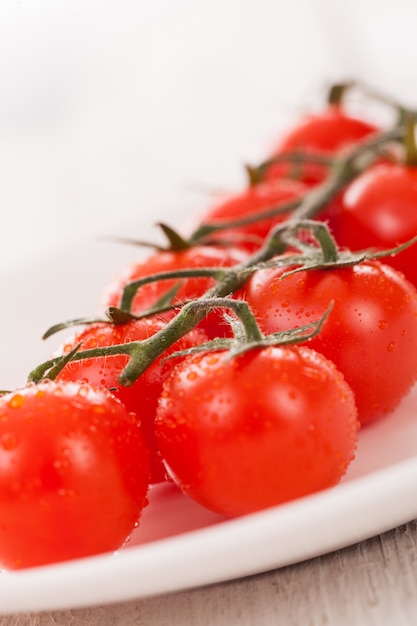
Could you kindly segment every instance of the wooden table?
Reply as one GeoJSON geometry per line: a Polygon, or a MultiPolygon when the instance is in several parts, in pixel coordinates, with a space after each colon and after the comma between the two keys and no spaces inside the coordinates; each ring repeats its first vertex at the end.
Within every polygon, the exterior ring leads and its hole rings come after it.
{"type": "Polygon", "coordinates": [[[207,587],[132,601],[127,603],[46,613],[12,615],[0,617],[0,625],[5,626],[233,626],[271,626],[277,624],[285,626],[404,626],[417,624],[417,522],[414,521],[382,535],[341,550],[301,563],[259,575],[207,587]]]}

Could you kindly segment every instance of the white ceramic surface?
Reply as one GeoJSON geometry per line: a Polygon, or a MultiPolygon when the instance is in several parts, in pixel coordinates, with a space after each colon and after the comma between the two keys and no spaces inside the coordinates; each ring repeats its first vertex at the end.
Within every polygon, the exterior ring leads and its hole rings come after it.
{"type": "MultiPolygon", "coordinates": [[[[154,489],[141,523],[128,546],[115,555],[107,555],[15,573],[0,573],[0,613],[55,609],[107,603],[227,580],[286,565],[340,548],[394,527],[417,516],[417,389],[415,389],[394,413],[378,423],[362,430],[357,457],[339,486],[304,499],[250,516],[226,521],[189,501],[172,486],[161,486],[154,489]]],[[[0,329],[2,375],[11,386],[21,384],[30,370],[48,355],[53,345],[40,341],[40,335],[50,323],[93,312],[96,297],[110,270],[139,254],[131,248],[103,242],[84,242],[52,253],[25,268],[3,276],[0,285],[9,302],[13,301],[13,308],[3,309],[3,319],[8,321],[0,329]],[[25,284],[27,289],[16,289],[25,284]]]]}

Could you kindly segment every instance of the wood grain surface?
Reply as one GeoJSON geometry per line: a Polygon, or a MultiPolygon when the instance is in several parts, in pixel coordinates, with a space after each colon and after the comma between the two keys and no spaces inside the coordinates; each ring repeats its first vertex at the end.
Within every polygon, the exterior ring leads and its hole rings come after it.
{"type": "Polygon", "coordinates": [[[311,560],[263,574],[203,588],[137,600],[122,604],[54,612],[0,616],[0,626],[234,626],[272,626],[276,624],[286,626],[407,626],[417,624],[417,522],[414,521],[382,535],[341,550],[311,560]]]}

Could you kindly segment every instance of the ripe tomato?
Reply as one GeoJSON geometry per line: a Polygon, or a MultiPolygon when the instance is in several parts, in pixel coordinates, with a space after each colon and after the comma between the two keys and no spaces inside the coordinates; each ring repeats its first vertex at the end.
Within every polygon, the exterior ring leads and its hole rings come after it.
{"type": "Polygon", "coordinates": [[[161,452],[174,480],[186,494],[207,508],[227,516],[241,515],[279,504],[334,485],[341,479],[354,455],[358,429],[357,415],[352,392],[337,369],[321,355],[306,348],[290,347],[271,347],[264,349],[254,349],[232,358],[225,352],[198,354],[186,358],[166,382],[160,399],[156,421],[156,432],[161,452]]]}
{"type": "MultiPolygon", "coordinates": [[[[177,252],[158,252],[142,262],[129,264],[113,279],[105,289],[101,298],[101,306],[119,306],[121,295],[126,284],[149,275],[182,269],[213,267],[226,267],[239,264],[248,256],[243,250],[236,248],[224,248],[217,246],[197,246],[177,252]]],[[[171,288],[178,283],[178,278],[150,283],[143,286],[138,291],[133,301],[132,312],[139,313],[151,307],[171,288]]],[[[174,301],[181,302],[188,299],[194,299],[200,296],[216,283],[212,278],[197,277],[193,278],[180,279],[181,284],[174,301]]],[[[209,314],[199,325],[206,333],[209,338],[220,336],[226,336],[230,334],[230,326],[224,322],[223,313],[216,311],[209,314]]],[[[168,320],[176,314],[171,311],[157,315],[162,319],[168,320]]]]}
{"type": "Polygon", "coordinates": [[[303,325],[321,317],[333,301],[334,306],[320,333],[310,340],[308,345],[330,359],[344,375],[355,395],[359,418],[363,425],[390,412],[410,389],[417,377],[417,291],[403,276],[390,267],[377,261],[367,261],[351,267],[334,269],[302,271],[282,278],[283,269],[263,270],[255,273],[236,297],[245,298],[255,314],[261,328],[267,334],[303,325]]]}
{"type": "MultiPolygon", "coordinates": [[[[377,132],[378,128],[367,121],[348,115],[340,105],[332,104],[320,113],[307,116],[281,140],[272,152],[272,157],[291,152],[302,151],[308,153],[327,155],[331,156],[358,142],[373,133],[377,132]]],[[[300,178],[305,184],[314,185],[323,181],[328,174],[328,167],[312,162],[299,165],[302,169],[300,178]]],[[[294,169],[294,165],[283,163],[277,163],[268,168],[266,176],[267,179],[287,176],[291,177],[294,169]]]]}
{"type": "MultiPolygon", "coordinates": [[[[373,248],[382,250],[392,248],[409,240],[417,234],[417,168],[396,163],[379,163],[370,168],[349,185],[342,196],[337,213],[331,221],[330,225],[339,245],[354,250],[373,248]]],[[[417,248],[412,246],[399,254],[385,258],[384,262],[401,271],[413,284],[417,286],[417,248]]]]}
{"type": "MultiPolygon", "coordinates": [[[[309,189],[299,181],[283,179],[268,181],[249,187],[241,194],[231,197],[208,211],[203,217],[200,224],[227,222],[252,215],[273,207],[283,205],[295,200],[299,200],[309,189]]],[[[213,238],[227,242],[236,241],[249,252],[253,252],[261,246],[272,227],[286,219],[289,213],[271,217],[242,226],[225,229],[214,233],[213,238]]]]}
{"type": "MultiPolygon", "coordinates": [[[[59,374],[56,380],[82,381],[107,388],[122,402],[128,411],[136,415],[137,422],[141,424],[144,436],[151,455],[151,483],[161,482],[165,477],[165,471],[156,448],[154,429],[154,421],[158,398],[161,392],[163,383],[176,365],[182,360],[181,356],[163,360],[168,355],[175,351],[189,348],[208,339],[202,331],[194,329],[170,347],[162,356],[158,357],[146,371],[130,386],[121,386],[117,379],[128,360],[128,356],[124,355],[107,356],[69,362],[59,374]]],[[[57,350],[57,354],[67,354],[81,342],[81,349],[89,349],[145,340],[164,328],[165,323],[157,318],[130,321],[120,325],[101,323],[92,324],[68,340],[57,350]]]]}
{"type": "Polygon", "coordinates": [[[146,504],[149,479],[149,466],[147,450],[139,426],[119,401],[106,391],[81,384],[46,381],[36,385],[31,385],[0,397],[0,564],[7,569],[20,569],[119,549],[134,529],[146,504]]]}

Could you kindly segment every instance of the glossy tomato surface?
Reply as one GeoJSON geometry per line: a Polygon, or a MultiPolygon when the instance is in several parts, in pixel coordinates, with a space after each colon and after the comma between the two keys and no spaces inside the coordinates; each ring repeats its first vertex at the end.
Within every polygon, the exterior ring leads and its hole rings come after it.
{"type": "Polygon", "coordinates": [[[352,392],[337,369],[321,355],[306,348],[271,348],[255,349],[230,359],[225,352],[199,354],[188,357],[165,383],[157,413],[156,430],[160,449],[174,480],[186,494],[207,508],[227,516],[246,514],[293,499],[336,484],[344,473],[354,455],[358,429],[357,415],[352,392]]]}
{"type": "MultiPolygon", "coordinates": [[[[408,241],[417,235],[417,168],[394,163],[381,163],[372,167],[350,184],[343,194],[336,214],[331,222],[331,228],[340,246],[355,250],[371,248],[382,250],[390,249],[408,241]]],[[[401,271],[413,284],[417,286],[417,245],[413,246],[396,255],[384,258],[384,262],[401,271]]]]}
{"type": "MultiPolygon", "coordinates": [[[[242,193],[232,197],[215,206],[205,214],[201,224],[212,223],[220,224],[251,216],[255,216],[261,212],[274,207],[283,207],[289,203],[300,200],[310,190],[299,181],[282,179],[263,182],[249,187],[242,193]]],[[[289,217],[290,213],[286,212],[247,224],[218,231],[212,234],[213,238],[227,242],[237,242],[251,253],[261,246],[272,228],[289,217]]]]}
{"type": "MultiPolygon", "coordinates": [[[[151,482],[155,483],[165,479],[165,470],[161,463],[156,447],[154,431],[154,421],[158,399],[161,392],[163,383],[177,364],[181,361],[182,357],[164,358],[175,351],[187,349],[208,339],[202,331],[195,329],[176,342],[159,357],[155,359],[149,368],[131,386],[124,386],[119,383],[118,379],[129,358],[124,354],[99,357],[69,362],[57,377],[58,380],[82,381],[107,388],[121,401],[129,412],[133,412],[141,425],[146,442],[151,454],[151,482]]],[[[89,349],[146,340],[165,328],[165,322],[154,318],[147,320],[136,320],[119,325],[100,323],[90,325],[63,343],[56,354],[67,354],[81,342],[81,349],[89,349]]]]}
{"type": "MultiPolygon", "coordinates": [[[[285,135],[272,152],[271,156],[299,151],[332,156],[359,142],[370,135],[378,131],[378,127],[364,120],[350,115],[339,105],[330,105],[320,113],[308,115],[303,119],[291,130],[285,135]]],[[[274,178],[286,176],[291,177],[295,176],[308,185],[314,185],[323,181],[330,171],[327,166],[312,162],[299,165],[299,171],[290,165],[279,163],[272,165],[267,171],[266,178],[274,178]]]]}
{"type": "Polygon", "coordinates": [[[237,296],[245,298],[253,310],[262,329],[266,334],[291,329],[318,320],[333,302],[333,307],[320,333],[308,342],[309,347],[319,351],[336,364],[354,391],[360,420],[364,424],[381,417],[391,411],[410,389],[417,377],[417,293],[415,287],[392,268],[377,261],[367,261],[352,267],[321,270],[301,271],[282,278],[283,269],[263,270],[256,272],[237,296]]]}
{"type": "MultiPolygon", "coordinates": [[[[106,286],[101,298],[101,306],[119,306],[123,288],[129,283],[144,277],[159,273],[186,269],[228,267],[240,264],[247,258],[247,253],[238,248],[225,248],[218,246],[197,246],[177,252],[158,252],[142,262],[129,264],[106,286]]],[[[150,308],[175,285],[180,285],[173,301],[178,302],[198,298],[215,285],[215,279],[203,277],[187,278],[163,280],[144,285],[137,292],[132,303],[131,312],[140,313],[150,308]]],[[[209,338],[230,335],[230,327],[224,320],[223,313],[216,311],[208,314],[199,326],[204,330],[209,338]]],[[[170,311],[157,315],[162,319],[171,319],[176,312],[170,311]]]]}
{"type": "Polygon", "coordinates": [[[119,401],[106,391],[73,383],[58,383],[47,381],[12,392],[0,398],[0,564],[7,569],[20,569],[119,549],[134,529],[146,504],[149,481],[149,467],[147,450],[139,425],[119,401]]]}

